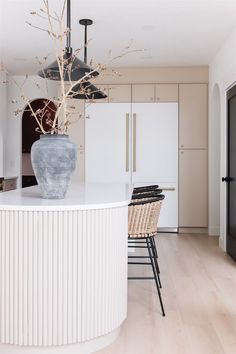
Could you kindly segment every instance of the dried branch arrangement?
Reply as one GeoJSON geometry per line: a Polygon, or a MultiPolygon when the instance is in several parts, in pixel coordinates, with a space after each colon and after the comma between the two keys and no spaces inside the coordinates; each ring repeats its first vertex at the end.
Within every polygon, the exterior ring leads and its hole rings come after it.
{"type": "MultiPolygon", "coordinates": [[[[43,134],[67,134],[70,125],[82,117],[81,113],[76,111],[76,107],[70,104],[70,99],[78,95],[78,86],[79,88],[79,94],[83,94],[86,98],[87,102],[92,102],[95,91],[93,91],[94,86],[90,83],[99,73],[106,71],[113,62],[127,54],[136,51],[130,49],[130,45],[124,48],[121,53],[113,57],[110,52],[106,64],[95,64],[90,61],[90,70],[74,80],[73,74],[79,67],[77,56],[83,47],[77,49],[72,53],[71,47],[65,46],[71,31],[65,23],[65,16],[67,0],[64,0],[62,8],[59,14],[58,14],[50,8],[49,0],[42,0],[43,4],[42,8],[38,11],[34,11],[30,13],[35,18],[39,18],[45,21],[45,27],[38,26],[30,22],[27,22],[28,25],[36,29],[44,32],[52,41],[58,69],[57,77],[60,87],[60,92],[59,97],[49,97],[48,81],[56,78],[50,75],[50,68],[44,69],[47,64],[48,56],[41,58],[35,57],[41,69],[41,75],[44,79],[45,88],[41,88],[36,81],[35,84],[47,97],[44,108],[34,111],[31,104],[31,99],[24,92],[24,82],[20,85],[14,78],[10,78],[20,91],[20,98],[22,105],[26,106],[31,111],[31,115],[36,121],[38,125],[38,131],[43,134]],[[50,115],[44,114],[50,101],[57,108],[50,115]],[[77,115],[77,119],[73,120],[71,117],[77,115]],[[42,120],[47,119],[46,126],[42,120]]],[[[17,109],[15,112],[16,116],[22,113],[22,109],[17,109]]],[[[118,74],[115,70],[109,69],[114,76],[118,74]]],[[[19,100],[13,100],[12,103],[19,103],[19,100]]],[[[25,80],[29,79],[27,74],[25,80]]]]}

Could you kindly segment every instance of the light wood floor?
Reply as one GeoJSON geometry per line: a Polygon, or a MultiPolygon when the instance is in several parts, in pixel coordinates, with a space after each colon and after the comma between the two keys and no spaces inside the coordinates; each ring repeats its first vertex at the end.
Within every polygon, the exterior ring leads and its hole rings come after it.
{"type": "Polygon", "coordinates": [[[99,354],[236,354],[236,263],[218,248],[218,238],[201,235],[188,235],[160,234],[156,241],[159,252],[159,262],[161,270],[161,278],[163,285],[162,294],[167,317],[161,317],[159,302],[153,280],[139,281],[129,281],[128,317],[122,328],[120,336],[112,345],[96,353],[99,354]]]}

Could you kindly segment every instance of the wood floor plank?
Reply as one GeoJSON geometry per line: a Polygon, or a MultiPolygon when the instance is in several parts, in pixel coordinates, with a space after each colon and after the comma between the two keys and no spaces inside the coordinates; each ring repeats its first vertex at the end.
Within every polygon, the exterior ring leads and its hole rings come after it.
{"type": "MultiPolygon", "coordinates": [[[[111,346],[96,353],[99,354],[231,354],[235,353],[236,341],[236,263],[218,247],[218,238],[204,235],[191,235],[159,234],[156,241],[158,249],[162,283],[163,287],[161,291],[166,312],[166,317],[161,316],[160,306],[153,281],[129,281],[128,317],[123,326],[119,337],[111,346]]],[[[131,274],[146,275],[151,274],[148,266],[129,269],[131,274]]]]}

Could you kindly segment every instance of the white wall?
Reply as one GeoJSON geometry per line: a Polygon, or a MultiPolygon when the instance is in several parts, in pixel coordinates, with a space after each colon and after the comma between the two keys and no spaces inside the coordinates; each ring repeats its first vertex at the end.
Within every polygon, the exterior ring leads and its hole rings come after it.
{"type": "MultiPolygon", "coordinates": [[[[13,78],[9,77],[9,82],[7,92],[8,114],[6,128],[6,134],[7,138],[5,142],[6,153],[5,156],[6,161],[5,166],[5,175],[10,176],[21,176],[21,118],[22,114],[17,115],[16,117],[15,112],[18,108],[20,109],[24,109],[26,105],[19,97],[22,93],[30,99],[43,98],[57,96],[57,86],[56,82],[52,81],[48,83],[48,93],[45,87],[45,83],[43,79],[37,76],[29,76],[27,80],[22,76],[14,76],[13,78]],[[25,80],[25,83],[23,87],[21,92],[16,84],[22,85],[25,80]],[[14,100],[18,100],[21,102],[16,104],[12,102],[14,100]],[[13,82],[16,80],[17,84],[13,82]],[[36,86],[39,84],[39,87],[36,86]]],[[[18,179],[18,187],[20,181],[18,179]]]]}
{"type": "Polygon", "coordinates": [[[212,230],[216,227],[220,228],[220,246],[225,249],[226,241],[226,184],[219,182],[222,176],[226,176],[226,129],[227,123],[226,108],[226,93],[228,89],[236,83],[236,27],[235,29],[224,43],[210,64],[209,71],[209,102],[211,102],[209,109],[209,182],[212,186],[210,195],[209,196],[209,212],[210,220],[215,220],[215,218],[218,214],[218,225],[211,224],[212,230]],[[215,93],[214,90],[218,86],[220,99],[218,103],[214,98],[215,93]],[[220,111],[220,122],[217,122],[216,116],[217,106],[220,111]],[[219,173],[218,162],[220,158],[220,171],[219,173]],[[215,201],[219,199],[220,194],[220,203],[215,201]],[[218,137],[220,130],[220,140],[218,137]],[[215,183],[217,178],[219,183],[215,183]],[[219,145],[220,147],[220,157],[219,154],[219,145]],[[212,184],[211,179],[213,179],[213,184],[212,184]]]}
{"type": "Polygon", "coordinates": [[[220,187],[221,183],[220,160],[220,124],[221,116],[220,91],[219,87],[216,83],[209,98],[209,140],[209,157],[208,161],[209,179],[209,219],[209,230],[208,228],[209,235],[220,235],[220,187]]]}
{"type": "Polygon", "coordinates": [[[7,93],[7,87],[6,83],[4,83],[6,80],[6,75],[4,72],[0,72],[0,177],[4,176],[5,170],[5,149],[6,133],[6,129],[7,109],[7,101],[6,97],[7,93]]]}

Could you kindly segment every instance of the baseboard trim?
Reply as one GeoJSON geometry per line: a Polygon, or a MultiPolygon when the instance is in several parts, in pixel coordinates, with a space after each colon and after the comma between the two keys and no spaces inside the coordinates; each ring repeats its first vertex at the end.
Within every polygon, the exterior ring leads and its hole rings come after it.
{"type": "Polygon", "coordinates": [[[202,227],[204,228],[194,227],[180,227],[179,229],[179,233],[183,233],[184,235],[184,233],[199,234],[206,234],[207,236],[208,232],[208,228],[202,227]]]}
{"type": "Polygon", "coordinates": [[[225,252],[226,252],[224,242],[224,240],[221,236],[219,239],[219,247],[225,252]]]}
{"type": "Polygon", "coordinates": [[[218,227],[209,227],[208,230],[208,235],[211,236],[220,236],[220,228],[218,227]]]}
{"type": "Polygon", "coordinates": [[[161,228],[157,228],[158,233],[178,233],[178,228],[174,228],[160,227],[161,228]]]}

